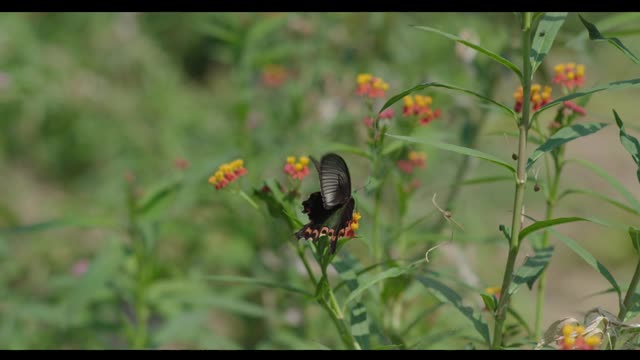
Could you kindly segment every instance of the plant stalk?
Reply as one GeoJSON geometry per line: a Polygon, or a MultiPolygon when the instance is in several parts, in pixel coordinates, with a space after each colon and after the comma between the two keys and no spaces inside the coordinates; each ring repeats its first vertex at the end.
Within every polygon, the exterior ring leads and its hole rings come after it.
{"type": "Polygon", "coordinates": [[[519,126],[519,135],[518,158],[512,221],[511,232],[510,246],[502,284],[500,297],[496,312],[496,316],[493,341],[491,348],[496,349],[502,345],[504,322],[505,322],[510,299],[508,290],[511,284],[515,263],[519,249],[519,233],[522,223],[522,216],[524,200],[524,193],[526,182],[527,145],[530,111],[531,83],[531,65],[530,60],[531,38],[531,20],[532,14],[526,11],[523,15],[522,43],[523,67],[523,101],[522,116],[519,126]]]}

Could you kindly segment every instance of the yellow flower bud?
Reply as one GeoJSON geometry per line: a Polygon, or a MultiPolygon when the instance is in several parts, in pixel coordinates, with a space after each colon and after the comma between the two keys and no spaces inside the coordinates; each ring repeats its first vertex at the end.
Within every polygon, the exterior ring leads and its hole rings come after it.
{"type": "Polygon", "coordinates": [[[301,156],[303,157],[300,157],[300,162],[303,166],[307,166],[308,165],[310,160],[309,159],[309,158],[305,156],[301,156]]]}
{"type": "Polygon", "coordinates": [[[293,156],[289,156],[288,158],[287,156],[287,163],[292,164],[296,163],[295,162],[295,159],[297,159],[293,156]]]}
{"type": "Polygon", "coordinates": [[[601,338],[596,335],[592,335],[585,338],[585,343],[589,346],[593,348],[599,346],[601,342],[601,338]]]}
{"type": "Polygon", "coordinates": [[[372,80],[372,75],[367,73],[363,73],[365,74],[359,74],[357,77],[357,83],[361,85],[367,83],[372,80]]]}
{"type": "Polygon", "coordinates": [[[295,164],[295,167],[296,171],[300,171],[302,170],[304,166],[300,163],[296,163],[298,164],[295,164]]]}
{"type": "Polygon", "coordinates": [[[350,225],[351,229],[351,230],[355,231],[358,230],[359,226],[360,225],[356,222],[355,222],[350,225]]]}
{"type": "Polygon", "coordinates": [[[563,64],[559,64],[554,67],[554,71],[559,74],[560,73],[564,72],[565,68],[565,65],[563,64]]]}

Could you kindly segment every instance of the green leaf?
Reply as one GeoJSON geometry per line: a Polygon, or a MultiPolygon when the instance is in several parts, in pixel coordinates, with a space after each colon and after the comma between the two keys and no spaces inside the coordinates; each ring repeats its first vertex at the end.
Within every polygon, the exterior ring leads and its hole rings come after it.
{"type": "Polygon", "coordinates": [[[492,59],[503,65],[509,69],[513,72],[522,80],[522,74],[519,68],[514,64],[508,60],[501,56],[481,46],[474,44],[455,35],[444,32],[437,29],[425,26],[414,26],[415,28],[426,31],[438,34],[445,37],[460,43],[490,57],[492,59]]]}
{"type": "Polygon", "coordinates": [[[536,231],[557,225],[573,222],[580,221],[586,221],[606,226],[610,224],[605,223],[600,220],[590,218],[576,217],[563,217],[565,218],[560,218],[538,221],[531,225],[526,227],[520,231],[519,236],[519,240],[523,239],[528,235],[536,231]]]}
{"type": "Polygon", "coordinates": [[[17,235],[27,233],[38,232],[67,227],[81,227],[96,228],[100,227],[111,228],[115,228],[119,225],[114,221],[108,218],[103,218],[97,217],[93,218],[69,217],[70,218],[65,218],[47,221],[33,224],[10,227],[0,229],[0,236],[7,235],[17,235]]]}
{"type": "MultiPolygon", "coordinates": [[[[357,302],[350,310],[350,316],[351,332],[354,337],[362,349],[370,349],[370,329],[369,320],[366,308],[361,302],[357,302]]],[[[352,292],[359,288],[359,283],[356,269],[360,267],[356,259],[346,253],[337,258],[332,264],[343,281],[352,292]]]]}
{"type": "Polygon", "coordinates": [[[522,266],[518,268],[514,274],[513,280],[508,292],[511,295],[515,294],[521,285],[526,283],[530,290],[531,290],[534,283],[544,270],[550,261],[553,253],[554,248],[552,246],[540,249],[536,249],[533,257],[528,257],[522,266]]]}
{"type": "Polygon", "coordinates": [[[516,171],[514,167],[498,158],[492,155],[473,149],[451,144],[443,143],[426,139],[419,139],[412,137],[388,134],[387,136],[411,142],[420,143],[436,147],[445,150],[482,159],[501,166],[507,169],[514,175],[516,171]]]}
{"type": "Polygon", "coordinates": [[[640,183],[640,144],[636,138],[632,136],[627,134],[624,126],[623,122],[614,109],[613,111],[616,123],[619,128],[619,133],[620,141],[623,146],[631,156],[638,168],[637,171],[637,178],[640,183]]]}
{"type": "Polygon", "coordinates": [[[147,215],[153,210],[157,208],[161,205],[166,205],[171,195],[181,188],[182,184],[178,181],[173,181],[166,184],[161,185],[156,189],[151,192],[141,200],[140,204],[137,206],[136,210],[137,214],[142,215],[147,215]]]}
{"type": "Polygon", "coordinates": [[[630,226],[628,231],[630,236],[633,248],[637,251],[640,256],[640,229],[635,228],[630,226]]]}
{"type": "Polygon", "coordinates": [[[395,95],[388,100],[378,112],[380,113],[398,101],[402,99],[406,96],[414,92],[419,91],[431,87],[437,87],[449,89],[458,91],[472,95],[482,100],[497,106],[503,110],[517,120],[517,114],[511,108],[492,99],[483,95],[477,93],[473,91],[455,86],[436,82],[426,82],[428,83],[419,84],[396,95],[395,95]]]}
{"type": "Polygon", "coordinates": [[[567,16],[567,12],[549,12],[544,14],[543,18],[539,22],[533,42],[530,57],[532,69],[531,75],[533,76],[535,72],[551,48],[557,34],[564,23],[567,16]]]}
{"type": "Polygon", "coordinates": [[[535,162],[539,158],[545,153],[553,150],[567,143],[576,139],[590,135],[602,129],[608,125],[607,123],[582,123],[580,124],[575,124],[561,129],[557,132],[547,139],[547,141],[536,149],[528,159],[527,168],[528,170],[535,162]]]}
{"type": "Polygon", "coordinates": [[[623,210],[633,214],[640,215],[640,214],[637,210],[622,203],[618,201],[612,199],[605,195],[591,190],[585,189],[572,188],[566,190],[559,195],[557,200],[559,201],[566,196],[573,194],[581,194],[590,196],[606,202],[623,210]]]}
{"type": "Polygon", "coordinates": [[[587,89],[576,92],[556,99],[539,109],[533,113],[533,120],[543,112],[554,106],[567,101],[594,93],[606,90],[616,90],[623,89],[629,87],[640,86],[640,77],[635,79],[624,80],[622,81],[617,81],[587,89]]]}
{"type": "Polygon", "coordinates": [[[485,177],[481,177],[464,180],[464,181],[459,184],[463,185],[473,185],[491,183],[505,181],[513,181],[513,177],[509,176],[489,176],[485,177]]]}
{"type": "Polygon", "coordinates": [[[351,332],[354,337],[359,344],[362,350],[369,350],[371,347],[369,339],[370,335],[369,321],[367,311],[365,306],[361,302],[357,302],[351,309],[350,314],[350,318],[351,332]]]}
{"type": "Polygon", "coordinates": [[[359,286],[351,292],[345,301],[343,305],[346,309],[347,304],[348,304],[359,296],[365,291],[372,286],[381,281],[390,278],[400,276],[404,274],[408,273],[416,269],[420,265],[426,261],[426,259],[422,259],[415,262],[405,266],[391,268],[373,276],[366,279],[360,282],[359,286]]]}
{"type": "Polygon", "coordinates": [[[335,152],[344,152],[363,157],[370,160],[372,159],[370,154],[366,151],[361,148],[345,144],[336,143],[328,144],[328,151],[335,152]]]}
{"type": "Polygon", "coordinates": [[[575,163],[583,166],[593,171],[598,175],[605,180],[622,195],[629,205],[631,205],[636,212],[640,213],[640,203],[618,180],[611,176],[608,172],[596,165],[588,161],[581,159],[569,159],[564,162],[567,163],[575,163]]]}
{"type": "Polygon", "coordinates": [[[203,279],[215,282],[231,282],[249,284],[271,288],[285,290],[307,296],[308,297],[313,297],[313,295],[309,292],[299,288],[283,283],[281,283],[266,279],[259,279],[246,277],[236,276],[207,276],[203,279]]]}
{"type": "Polygon", "coordinates": [[[558,239],[566,245],[570,249],[584,260],[588,264],[604,277],[612,286],[615,290],[618,295],[619,300],[621,295],[621,290],[618,284],[612,275],[606,267],[601,263],[589,252],[572,239],[566,236],[561,234],[553,229],[548,230],[558,239]]]}
{"type": "Polygon", "coordinates": [[[578,15],[583,24],[588,31],[590,40],[599,41],[606,41],[613,45],[621,51],[630,59],[636,64],[640,64],[640,59],[633,54],[618,38],[612,37],[607,37],[603,36],[595,25],[589,22],[580,15],[578,15]]]}
{"type": "Polygon", "coordinates": [[[487,294],[482,293],[480,294],[485,305],[492,313],[496,311],[497,306],[496,299],[495,297],[487,294]]]}
{"type": "Polygon", "coordinates": [[[463,315],[469,320],[471,321],[475,329],[482,337],[484,341],[488,344],[490,343],[489,329],[487,324],[480,314],[476,313],[472,307],[463,305],[461,296],[448,286],[429,276],[418,276],[418,280],[440,300],[451,304],[463,315]]]}

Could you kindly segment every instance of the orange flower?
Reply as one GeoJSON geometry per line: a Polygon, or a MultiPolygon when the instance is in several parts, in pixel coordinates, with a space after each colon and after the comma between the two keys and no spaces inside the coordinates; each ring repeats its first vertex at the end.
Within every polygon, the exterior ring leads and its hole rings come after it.
{"type": "Polygon", "coordinates": [[[298,162],[296,162],[296,158],[293,156],[289,156],[286,163],[284,167],[284,172],[289,175],[292,179],[296,179],[301,180],[309,174],[309,169],[308,165],[310,161],[308,157],[304,156],[300,157],[298,162]]]}
{"type": "Polygon", "coordinates": [[[414,96],[405,96],[404,99],[403,115],[406,116],[419,115],[419,122],[421,125],[425,125],[438,118],[441,114],[441,109],[431,110],[432,98],[429,96],[416,95],[414,96]]]}
{"type": "Polygon", "coordinates": [[[366,73],[357,75],[357,85],[356,94],[360,96],[366,96],[370,98],[381,98],[385,96],[385,92],[389,89],[389,85],[380,78],[372,76],[371,74],[366,73]]]}
{"type": "Polygon", "coordinates": [[[264,67],[262,71],[262,82],[266,87],[276,88],[281,86],[285,82],[288,77],[288,72],[283,66],[275,64],[269,64],[264,67]]]}
{"type": "Polygon", "coordinates": [[[222,189],[241,176],[245,175],[247,173],[247,169],[243,165],[244,163],[242,159],[238,159],[228,163],[222,164],[214,174],[208,180],[211,184],[215,186],[216,190],[222,189]]]}
{"type": "Polygon", "coordinates": [[[426,153],[422,152],[410,151],[408,155],[408,159],[402,159],[397,161],[397,165],[400,170],[408,174],[412,174],[415,167],[423,168],[425,165],[426,157],[427,157],[426,153]]]}
{"type": "Polygon", "coordinates": [[[554,67],[555,76],[553,79],[553,83],[559,84],[569,90],[573,90],[575,88],[583,85],[585,78],[585,66],[582,64],[569,63],[565,64],[559,64],[554,67]]]}
{"type": "MultiPolygon", "coordinates": [[[[533,112],[547,104],[551,101],[552,87],[546,86],[541,90],[541,86],[538,84],[533,84],[531,87],[531,94],[530,99],[533,112]]],[[[515,102],[514,110],[518,113],[522,111],[523,101],[523,88],[519,87],[514,94],[515,102]]]]}
{"type": "Polygon", "coordinates": [[[601,338],[596,335],[592,335],[584,337],[585,328],[579,325],[577,326],[570,324],[565,324],[562,329],[562,336],[559,342],[562,350],[596,350],[601,343],[601,338]]]}
{"type": "Polygon", "coordinates": [[[360,213],[356,211],[354,211],[352,217],[352,219],[349,224],[349,227],[345,234],[345,237],[350,238],[354,237],[355,235],[355,230],[356,232],[359,228],[359,221],[362,217],[360,213]]]}

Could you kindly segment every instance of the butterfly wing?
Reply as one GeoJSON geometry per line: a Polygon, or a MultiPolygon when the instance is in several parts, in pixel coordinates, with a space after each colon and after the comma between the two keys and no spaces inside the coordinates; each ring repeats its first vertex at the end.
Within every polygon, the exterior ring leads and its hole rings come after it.
{"type": "Polygon", "coordinates": [[[336,154],[330,153],[323,156],[320,162],[312,158],[315,166],[319,174],[322,199],[325,209],[333,209],[346,203],[351,197],[351,182],[349,170],[343,158],[336,154]]]}

